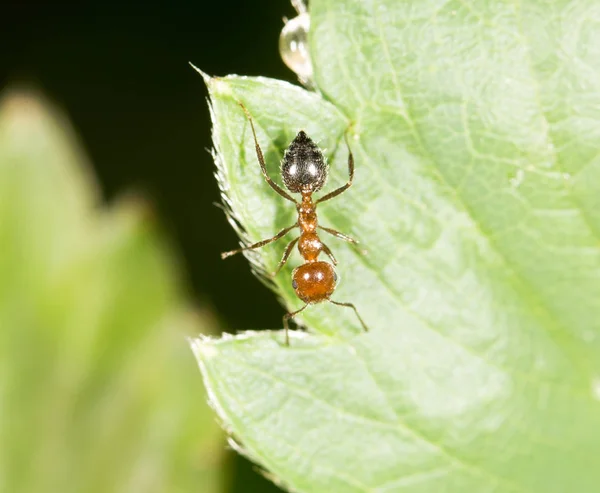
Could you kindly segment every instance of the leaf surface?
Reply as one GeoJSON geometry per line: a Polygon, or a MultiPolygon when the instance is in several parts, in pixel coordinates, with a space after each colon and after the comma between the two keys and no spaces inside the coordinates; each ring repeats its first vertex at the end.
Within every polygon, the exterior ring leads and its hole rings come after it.
{"type": "MultiPolygon", "coordinates": [[[[250,457],[273,473],[288,489],[304,492],[531,492],[596,491],[600,480],[600,167],[600,7],[593,1],[525,2],[426,2],[312,0],[311,4],[311,46],[317,95],[273,80],[232,77],[209,80],[219,174],[232,211],[249,241],[264,239],[294,222],[295,207],[273,193],[261,177],[248,124],[236,101],[242,101],[254,118],[272,177],[284,150],[299,129],[305,129],[326,151],[332,168],[328,191],[347,180],[345,131],[356,160],[356,182],[347,193],[319,207],[320,222],[362,240],[369,253],[365,257],[335,238],[323,237],[339,259],[337,271],[342,280],[334,299],[354,303],[372,331],[363,335],[352,311],[327,304],[311,307],[301,315],[310,335],[295,333],[289,349],[282,345],[282,333],[248,333],[234,338],[197,340],[195,350],[219,414],[250,457]]],[[[258,272],[273,271],[287,242],[283,241],[248,255],[258,272]]],[[[272,285],[290,311],[301,306],[291,289],[289,273],[300,260],[296,255],[272,285]]]]}

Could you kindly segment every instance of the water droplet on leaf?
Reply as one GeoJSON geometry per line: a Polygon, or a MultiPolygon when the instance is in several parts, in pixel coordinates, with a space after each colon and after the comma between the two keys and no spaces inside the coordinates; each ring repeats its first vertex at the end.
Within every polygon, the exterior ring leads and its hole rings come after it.
{"type": "Polygon", "coordinates": [[[308,40],[308,36],[310,25],[310,19],[309,14],[305,11],[300,11],[299,15],[287,21],[281,33],[279,41],[279,46],[280,54],[284,62],[291,70],[295,72],[301,83],[309,87],[313,87],[313,71],[312,64],[309,52],[308,40]]]}

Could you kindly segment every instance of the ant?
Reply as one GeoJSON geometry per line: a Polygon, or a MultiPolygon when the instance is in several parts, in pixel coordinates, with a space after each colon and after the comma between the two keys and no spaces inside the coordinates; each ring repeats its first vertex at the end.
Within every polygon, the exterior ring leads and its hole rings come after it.
{"type": "Polygon", "coordinates": [[[353,156],[347,141],[349,153],[348,162],[349,179],[346,184],[314,201],[311,195],[324,187],[328,173],[328,166],[319,147],[312,141],[304,131],[300,130],[285,152],[281,165],[281,173],[284,185],[290,193],[301,193],[302,199],[299,203],[288,193],[271,179],[267,171],[262,151],[258,142],[252,118],[244,105],[239,103],[249,121],[253,135],[257,157],[265,180],[276,193],[297,205],[298,219],[296,223],[280,231],[273,237],[242,248],[222,253],[222,259],[247,250],[260,248],[281,238],[294,228],[299,226],[301,234],[288,244],[276,269],[271,275],[274,277],[286,263],[296,243],[305,263],[293,270],[292,277],[292,285],[296,294],[305,304],[300,310],[285,314],[283,318],[286,343],[289,347],[288,321],[303,311],[311,304],[327,301],[339,306],[348,307],[353,309],[364,330],[369,330],[353,304],[334,301],[330,298],[336,288],[337,278],[333,265],[337,265],[337,261],[328,246],[321,241],[317,232],[317,228],[356,246],[358,242],[354,239],[333,229],[318,225],[317,216],[317,205],[341,194],[352,185],[354,173],[354,163],[353,156]],[[332,264],[317,259],[322,251],[332,260],[332,264]]]}

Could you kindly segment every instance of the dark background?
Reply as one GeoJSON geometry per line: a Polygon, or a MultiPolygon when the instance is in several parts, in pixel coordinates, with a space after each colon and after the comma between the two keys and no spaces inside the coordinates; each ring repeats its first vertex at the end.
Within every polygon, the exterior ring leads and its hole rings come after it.
{"type": "MultiPolygon", "coordinates": [[[[283,16],[294,17],[294,11],[288,2],[281,0],[258,1],[229,0],[220,2],[148,3],[137,6],[116,4],[109,12],[105,2],[81,2],[77,5],[57,5],[22,2],[2,5],[0,13],[0,90],[8,84],[19,82],[33,83],[67,112],[90,156],[107,202],[128,191],[137,190],[149,198],[182,258],[190,290],[198,300],[212,305],[230,331],[252,328],[275,328],[281,326],[282,310],[271,293],[251,275],[246,260],[240,256],[222,263],[219,253],[237,246],[237,238],[222,213],[213,203],[220,200],[211,157],[210,119],[206,102],[207,93],[201,77],[189,67],[189,60],[210,75],[261,75],[296,82],[295,75],[285,67],[278,54],[278,38],[283,16]]],[[[252,470],[254,466],[237,456],[233,465],[232,492],[274,492],[280,490],[252,470]]]]}

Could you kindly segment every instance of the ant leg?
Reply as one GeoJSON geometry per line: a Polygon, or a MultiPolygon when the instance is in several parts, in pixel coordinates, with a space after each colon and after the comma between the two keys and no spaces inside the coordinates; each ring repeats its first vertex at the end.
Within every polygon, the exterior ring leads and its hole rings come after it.
{"type": "Polygon", "coordinates": [[[319,228],[338,238],[348,242],[357,248],[358,252],[366,256],[367,251],[363,249],[359,248],[359,241],[338,231],[331,228],[324,227],[319,225],[318,228],[319,228]]]}
{"type": "Polygon", "coordinates": [[[270,178],[267,171],[262,151],[258,142],[252,118],[249,112],[245,106],[240,102],[239,103],[249,121],[254,139],[254,140],[257,157],[261,168],[262,173],[265,179],[272,189],[276,191],[280,195],[293,203],[297,204],[297,201],[286,192],[270,178]]]}
{"type": "Polygon", "coordinates": [[[278,265],[276,269],[271,275],[271,277],[275,277],[287,261],[292,251],[294,246],[295,246],[299,239],[299,237],[291,241],[287,246],[285,250],[281,260],[278,265]]]}
{"type": "Polygon", "coordinates": [[[344,185],[320,198],[316,200],[315,205],[322,202],[329,200],[339,195],[349,188],[352,184],[354,175],[354,162],[352,153],[348,143],[347,134],[345,136],[346,143],[348,147],[349,152],[348,161],[348,167],[349,177],[348,182],[344,185]]]}
{"type": "Polygon", "coordinates": [[[307,308],[309,304],[307,303],[300,309],[296,311],[288,313],[283,316],[283,323],[285,331],[285,335],[286,345],[289,346],[289,340],[288,329],[289,331],[288,321],[307,308]]]}
{"type": "Polygon", "coordinates": [[[246,250],[256,249],[275,241],[281,238],[295,227],[297,227],[297,223],[293,225],[278,232],[276,235],[271,238],[263,240],[254,244],[248,246],[234,250],[221,253],[222,260],[231,256],[246,250]]]}
{"type": "Polygon", "coordinates": [[[324,227],[320,225],[317,227],[323,230],[336,237],[353,244],[358,246],[359,242],[351,237],[331,228],[324,227]]]}
{"type": "Polygon", "coordinates": [[[333,254],[326,244],[322,243],[321,248],[322,246],[323,251],[329,256],[333,264],[333,265],[337,265],[338,262],[333,254]]]}
{"type": "Polygon", "coordinates": [[[345,303],[333,301],[334,300],[328,300],[332,303],[339,306],[348,307],[353,309],[363,328],[365,332],[368,332],[369,330],[362,318],[360,316],[356,308],[353,304],[349,303],[345,303]]]}

